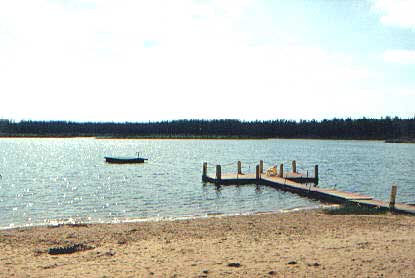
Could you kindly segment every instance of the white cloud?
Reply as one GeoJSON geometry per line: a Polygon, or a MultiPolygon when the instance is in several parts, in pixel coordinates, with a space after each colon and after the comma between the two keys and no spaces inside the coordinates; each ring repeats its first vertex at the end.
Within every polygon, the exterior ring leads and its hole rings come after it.
{"type": "MultiPolygon", "coordinates": [[[[394,92],[394,96],[399,97],[405,97],[410,98],[410,97],[415,100],[415,87],[413,88],[405,88],[399,89],[394,92]]],[[[413,102],[408,103],[408,105],[415,102],[411,101],[413,102]]],[[[413,108],[412,109],[413,111],[413,108]]]]}
{"type": "Polygon", "coordinates": [[[415,64],[415,50],[388,50],[383,53],[383,57],[384,61],[392,63],[405,64],[409,65],[410,64],[415,64]]]}
{"type": "Polygon", "coordinates": [[[388,25],[395,26],[403,28],[415,28],[415,18],[414,14],[415,10],[415,1],[411,0],[373,0],[373,4],[374,10],[381,14],[380,20],[384,25],[388,25]]]}

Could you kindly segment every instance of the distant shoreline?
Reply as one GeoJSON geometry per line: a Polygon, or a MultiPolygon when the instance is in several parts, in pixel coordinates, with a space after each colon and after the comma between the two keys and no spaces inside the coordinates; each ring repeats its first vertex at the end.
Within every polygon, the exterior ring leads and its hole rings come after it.
{"type": "Polygon", "coordinates": [[[335,138],[301,137],[261,137],[239,136],[200,136],[188,135],[166,136],[161,135],[159,136],[154,135],[144,136],[105,136],[83,135],[36,135],[30,134],[8,135],[0,135],[0,139],[8,138],[25,139],[59,139],[82,138],[89,138],[99,140],[270,140],[274,139],[289,140],[330,140],[343,141],[341,140],[350,141],[382,141],[386,143],[415,143],[415,139],[407,139],[407,141],[401,141],[401,139],[387,139],[387,140],[380,138],[335,138]]]}
{"type": "Polygon", "coordinates": [[[92,137],[99,139],[318,139],[341,140],[385,140],[392,141],[410,138],[409,142],[415,141],[415,119],[403,119],[386,117],[379,119],[335,119],[318,121],[314,120],[291,120],[243,121],[235,119],[224,119],[210,120],[196,119],[150,122],[127,122],[123,123],[107,122],[79,122],[57,121],[25,121],[15,122],[11,120],[0,120],[0,137],[57,138],[92,137]]]}
{"type": "Polygon", "coordinates": [[[385,143],[415,143],[415,138],[399,138],[395,139],[391,139],[385,140],[385,143]]]}

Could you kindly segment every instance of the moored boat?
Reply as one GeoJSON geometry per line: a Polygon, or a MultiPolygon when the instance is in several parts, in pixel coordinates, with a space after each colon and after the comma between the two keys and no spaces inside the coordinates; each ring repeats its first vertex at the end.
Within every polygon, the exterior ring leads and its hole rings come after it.
{"type": "Polygon", "coordinates": [[[123,158],[109,157],[105,157],[105,159],[107,163],[124,164],[139,163],[143,163],[147,160],[149,160],[146,158],[142,158],[138,157],[132,158],[123,158]]]}

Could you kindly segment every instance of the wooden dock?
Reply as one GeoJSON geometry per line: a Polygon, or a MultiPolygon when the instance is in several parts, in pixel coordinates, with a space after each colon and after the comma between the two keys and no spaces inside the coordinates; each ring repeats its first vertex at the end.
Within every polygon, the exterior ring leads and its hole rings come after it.
{"type": "Polygon", "coordinates": [[[284,173],[283,165],[281,164],[278,172],[275,166],[263,172],[263,161],[256,165],[255,173],[250,173],[244,174],[241,170],[241,163],[237,162],[237,169],[236,173],[226,173],[222,174],[220,165],[216,165],[216,172],[214,176],[209,175],[206,161],[203,165],[202,181],[215,184],[218,186],[225,185],[244,185],[249,184],[270,186],[280,190],[287,191],[309,198],[317,200],[340,204],[346,203],[361,206],[390,210],[395,212],[415,215],[415,206],[406,204],[395,203],[396,193],[396,186],[392,189],[391,196],[391,200],[387,202],[376,200],[371,196],[367,196],[356,193],[342,191],[334,189],[328,189],[317,187],[318,183],[318,165],[314,166],[314,175],[312,176],[297,172],[295,160],[292,163],[292,171],[284,173]]]}

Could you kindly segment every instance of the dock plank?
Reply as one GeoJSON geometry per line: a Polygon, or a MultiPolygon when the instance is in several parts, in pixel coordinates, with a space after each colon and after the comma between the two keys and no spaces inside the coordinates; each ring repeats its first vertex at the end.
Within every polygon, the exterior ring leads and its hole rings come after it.
{"type": "Polygon", "coordinates": [[[333,189],[317,189],[323,192],[341,197],[345,199],[346,200],[372,200],[373,198],[372,196],[360,195],[359,193],[347,192],[337,190],[333,189]]]}

